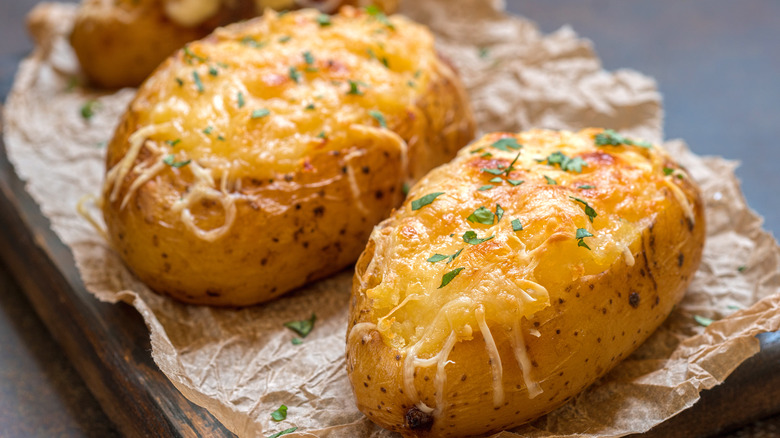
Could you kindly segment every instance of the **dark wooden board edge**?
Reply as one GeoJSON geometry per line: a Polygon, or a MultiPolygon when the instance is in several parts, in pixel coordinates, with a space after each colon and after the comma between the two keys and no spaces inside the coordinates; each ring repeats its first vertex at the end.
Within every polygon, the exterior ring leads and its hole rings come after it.
{"type": "Polygon", "coordinates": [[[4,142],[0,139],[0,243],[0,256],[57,343],[63,348],[64,352],[108,416],[126,436],[193,437],[230,437],[234,436],[206,410],[188,401],[172,384],[152,360],[149,332],[139,313],[129,305],[102,303],[87,292],[78,274],[72,254],[51,229],[48,221],[27,192],[7,159],[4,142]]]}

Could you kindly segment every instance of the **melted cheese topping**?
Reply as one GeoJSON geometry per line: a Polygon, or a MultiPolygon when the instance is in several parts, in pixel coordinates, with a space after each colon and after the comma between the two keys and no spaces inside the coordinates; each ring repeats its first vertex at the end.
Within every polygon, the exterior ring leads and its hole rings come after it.
{"type": "MultiPolygon", "coordinates": [[[[372,276],[382,280],[364,292],[370,303],[371,316],[386,345],[406,353],[403,371],[404,389],[422,411],[437,414],[444,404],[443,391],[449,354],[456,342],[472,340],[475,332],[481,333],[492,368],[494,405],[499,406],[504,399],[502,358],[497,347],[497,335],[510,340],[530,398],[542,392],[534,376],[519,322],[549,305],[549,290],[560,290],[582,276],[601,273],[620,260],[631,266],[641,244],[641,234],[659,212],[676,203],[685,211],[692,210],[682,190],[664,175],[664,167],[670,162],[663,149],[621,145],[597,147],[593,139],[601,130],[588,130],[578,133],[534,131],[517,135],[492,134],[463,149],[452,163],[437,168],[413,188],[406,203],[393,215],[387,226],[378,228],[371,237],[375,245],[374,256],[360,281],[365,287],[372,276]],[[415,368],[436,366],[436,407],[422,403],[414,384],[415,368]],[[491,145],[505,137],[514,138],[523,148],[505,151],[491,145]],[[412,211],[412,201],[434,192],[444,192],[431,203],[412,211]],[[480,208],[490,210],[495,217],[486,224],[468,218],[480,208]],[[580,161],[581,168],[561,166],[548,158],[562,155],[580,161]],[[486,241],[472,245],[463,239],[467,231],[486,241]],[[462,270],[443,287],[444,276],[457,268],[462,270]],[[436,262],[427,261],[433,255],[457,256],[436,262]],[[577,229],[585,229],[593,236],[577,239],[577,229]],[[523,230],[514,231],[513,220],[519,220],[523,230]],[[503,211],[501,219],[496,216],[499,205],[503,211]],[[671,194],[665,188],[674,184],[671,194]]],[[[538,331],[532,330],[526,335],[539,336],[538,331]]]]}
{"type": "MultiPolygon", "coordinates": [[[[130,108],[138,129],[124,142],[111,141],[111,148],[121,147],[124,153],[108,170],[103,191],[110,203],[122,196],[120,208],[124,208],[138,189],[170,166],[163,161],[172,155],[194,182],[172,208],[196,237],[212,242],[227,233],[236,217],[235,201],[243,178],[269,179],[306,169],[307,159],[315,153],[344,150],[376,139],[398,145],[406,169],[406,143],[398,134],[429,82],[431,72],[443,70],[435,53],[432,36],[426,29],[400,17],[391,17],[392,27],[357,9],[345,8],[328,22],[321,22],[319,11],[307,10],[280,15],[269,11],[262,19],[217,30],[212,38],[191,43],[143,84],[130,108]],[[223,225],[200,226],[191,208],[204,199],[216,201],[223,210],[223,225]],[[130,187],[122,193],[123,181],[130,177],[130,187]],[[143,149],[152,156],[139,160],[143,149]]],[[[367,214],[351,161],[366,152],[358,149],[345,155],[346,171],[356,209],[367,214]]],[[[192,0],[167,3],[181,6],[192,0]]]]}

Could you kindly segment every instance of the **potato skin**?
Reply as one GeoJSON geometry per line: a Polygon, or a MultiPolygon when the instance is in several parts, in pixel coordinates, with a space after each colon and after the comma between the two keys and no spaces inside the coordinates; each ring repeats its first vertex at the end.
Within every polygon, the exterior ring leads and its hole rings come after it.
{"type": "Polygon", "coordinates": [[[344,7],[328,27],[317,25],[318,11],[305,10],[278,16],[274,13],[222,29],[206,39],[192,43],[169,59],[146,81],[124,115],[107,149],[107,179],[103,191],[103,213],[112,246],[118,251],[129,268],[155,291],[189,303],[223,306],[244,306],[266,301],[306,283],[335,273],[357,259],[373,226],[386,217],[402,200],[401,183],[449,158],[472,137],[474,127],[467,100],[456,75],[434,54],[432,37],[423,27],[393,16],[394,29],[380,35],[372,32],[387,27],[362,11],[344,7]],[[388,67],[364,50],[353,54],[354,46],[384,42],[388,67]],[[438,137],[428,131],[442,126],[456,135],[438,137]],[[415,75],[410,58],[426,69],[415,75]],[[406,84],[417,76],[415,88],[406,84]],[[355,93],[347,78],[360,88],[355,93]]]}
{"type": "MultiPolygon", "coordinates": [[[[359,409],[377,424],[408,437],[478,436],[511,428],[540,417],[568,401],[630,354],[662,323],[683,295],[700,262],[705,232],[703,205],[696,185],[658,148],[647,150],[632,145],[593,147],[595,136],[603,131],[592,129],[575,134],[538,130],[516,135],[491,134],[463,149],[455,160],[434,170],[413,188],[406,203],[375,229],[356,266],[347,336],[347,368],[359,409]],[[463,289],[462,295],[475,294],[474,280],[481,268],[516,264],[514,250],[502,252],[502,245],[513,242],[511,237],[497,243],[509,232],[521,237],[534,255],[522,261],[532,266],[524,272],[547,290],[535,298],[546,303],[541,309],[522,312],[518,320],[531,380],[539,384],[541,392],[532,399],[512,342],[513,323],[488,314],[486,320],[503,368],[500,383],[505,397],[497,402],[493,388],[497,377],[481,330],[459,338],[443,362],[444,384],[437,384],[437,366],[415,366],[413,377],[414,397],[403,377],[410,343],[400,344],[392,338],[410,335],[381,326],[380,319],[404,297],[403,291],[423,284],[434,289],[424,298],[435,303],[403,314],[409,319],[424,320],[420,313],[436,313],[449,298],[440,298],[450,288],[463,289]],[[454,232],[453,240],[460,240],[464,213],[499,203],[505,215],[491,230],[496,238],[477,245],[461,244],[440,249],[444,238],[454,232]],[[526,181],[514,187],[505,181],[490,190],[476,191],[494,175],[479,170],[503,163],[506,169],[516,151],[507,154],[489,146],[505,137],[516,138],[522,145],[520,164],[504,178],[526,181]],[[618,233],[613,216],[618,213],[626,216],[623,221],[636,225],[625,242],[632,256],[611,253],[609,239],[599,240],[599,231],[618,233]],[[579,156],[587,163],[581,173],[533,161],[547,157],[558,149],[570,157],[579,156]],[[435,275],[430,267],[445,263],[424,261],[434,253],[451,254],[459,247],[468,247],[435,275]],[[413,212],[409,202],[431,192],[445,192],[431,204],[413,212]],[[568,195],[585,200],[598,214],[591,225],[585,214],[577,215],[570,207],[585,209],[568,195]],[[577,246],[571,227],[588,228],[596,237],[583,239],[593,250],[577,246]],[[446,287],[436,289],[441,273],[457,267],[465,267],[446,287]],[[376,292],[387,278],[396,282],[382,291],[402,291],[388,305],[385,293],[376,292]],[[500,229],[499,223],[523,217],[524,230],[500,229]],[[384,267],[404,254],[421,253],[419,258],[384,267]],[[687,201],[682,201],[667,184],[675,184],[687,201]],[[643,157],[653,166],[641,171],[643,157]],[[551,176],[557,184],[548,184],[543,175],[551,176]],[[597,251],[605,257],[594,266],[597,251]],[[433,277],[435,281],[427,283],[421,277],[433,277]],[[420,406],[434,409],[428,414],[420,406]]],[[[485,225],[466,223],[481,237],[486,233],[485,225]]],[[[485,296],[498,298],[503,292],[496,286],[485,296]]],[[[473,316],[467,315],[460,326],[473,323],[473,316]]],[[[400,310],[395,310],[396,322],[403,324],[400,310]]]]}
{"type": "Polygon", "coordinates": [[[217,27],[258,16],[267,7],[275,7],[279,9],[295,9],[299,7],[327,7],[331,13],[343,5],[363,6],[374,3],[390,13],[397,9],[397,0],[372,1],[352,0],[340,0],[334,3],[321,0],[240,0],[232,1],[208,0],[82,0],[74,25],[70,40],[84,73],[92,85],[103,88],[137,87],[163,61],[186,43],[205,37],[217,27]],[[197,24],[179,22],[166,11],[166,4],[177,2],[209,4],[216,2],[216,10],[197,24]]]}

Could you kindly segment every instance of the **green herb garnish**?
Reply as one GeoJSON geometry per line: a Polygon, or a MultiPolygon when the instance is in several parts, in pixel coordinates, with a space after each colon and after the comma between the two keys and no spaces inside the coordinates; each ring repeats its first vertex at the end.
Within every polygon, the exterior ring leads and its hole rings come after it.
{"type": "Polygon", "coordinates": [[[189,164],[191,161],[190,159],[183,161],[175,161],[175,156],[174,154],[170,154],[164,158],[163,161],[166,164],[174,168],[180,168],[189,164]]]}
{"type": "Polygon", "coordinates": [[[172,147],[174,147],[179,143],[181,142],[181,139],[178,138],[174,140],[166,140],[165,143],[172,147]]]}
{"type": "Polygon", "coordinates": [[[694,315],[693,317],[696,322],[700,325],[704,327],[708,327],[713,321],[712,319],[708,318],[698,315],[694,315]]]}
{"type": "Polygon", "coordinates": [[[611,129],[607,129],[595,136],[595,144],[598,146],[608,146],[631,145],[646,148],[652,148],[652,144],[648,142],[633,140],[622,135],[611,129]]]}
{"type": "Polygon", "coordinates": [[[671,175],[673,173],[675,169],[666,167],[664,167],[663,170],[664,175],[667,176],[671,175]]]}
{"type": "Polygon", "coordinates": [[[263,108],[261,109],[256,109],[252,111],[251,118],[253,119],[262,118],[267,116],[270,114],[270,110],[263,108]]]}
{"type": "Polygon", "coordinates": [[[245,104],[245,100],[244,96],[242,92],[239,92],[237,95],[237,101],[238,107],[239,109],[243,107],[245,104]]]}
{"type": "Polygon", "coordinates": [[[543,175],[548,185],[556,185],[557,183],[555,180],[550,177],[546,175],[543,175]]]}
{"type": "Polygon", "coordinates": [[[553,166],[557,163],[563,171],[573,171],[579,173],[581,173],[583,166],[587,166],[587,163],[582,158],[578,157],[571,158],[566,156],[561,151],[556,151],[545,158],[542,162],[547,161],[548,164],[553,166]]]}
{"type": "Polygon", "coordinates": [[[487,225],[492,225],[494,221],[495,217],[494,213],[488,209],[483,206],[481,206],[466,218],[467,220],[473,223],[479,223],[487,225]]]}
{"type": "Polygon", "coordinates": [[[287,35],[280,37],[278,40],[279,43],[283,44],[289,42],[292,38],[291,36],[287,35]]]}
{"type": "Polygon", "coordinates": [[[435,192],[426,195],[416,200],[412,200],[411,206],[413,211],[418,210],[423,207],[430,204],[438,197],[445,192],[435,192]]]}
{"type": "Polygon", "coordinates": [[[293,427],[276,433],[267,437],[268,438],[277,438],[283,435],[289,434],[296,431],[297,429],[297,427],[293,427]]]}
{"type": "Polygon", "coordinates": [[[582,185],[577,187],[580,189],[595,189],[595,186],[591,185],[582,185]]]}
{"type": "Polygon", "coordinates": [[[484,172],[494,175],[502,175],[504,172],[503,168],[500,165],[499,168],[494,169],[486,168],[482,168],[481,171],[484,172]]]}
{"type": "Polygon", "coordinates": [[[501,218],[503,217],[504,211],[502,207],[498,204],[496,204],[496,216],[497,220],[496,221],[497,223],[500,222],[501,218]]]}
{"type": "Polygon", "coordinates": [[[81,116],[86,120],[90,120],[95,114],[96,110],[100,107],[100,103],[96,100],[92,99],[87,101],[81,106],[80,111],[81,116]]]}
{"type": "Polygon", "coordinates": [[[364,93],[359,89],[359,85],[363,83],[359,81],[348,80],[349,85],[351,89],[346,93],[349,95],[363,95],[364,93]]]}
{"type": "Polygon", "coordinates": [[[310,111],[315,110],[315,104],[313,103],[309,103],[305,108],[305,110],[310,111]]]}
{"type": "Polygon", "coordinates": [[[375,19],[393,31],[395,28],[393,24],[392,24],[384,12],[375,5],[370,5],[365,8],[366,12],[375,19]]]}
{"type": "Polygon", "coordinates": [[[598,216],[597,215],[596,211],[585,201],[579,198],[569,196],[569,198],[573,199],[573,200],[582,204],[585,206],[585,212],[587,215],[591,223],[593,223],[593,219],[598,216]]]}
{"type": "Polygon", "coordinates": [[[491,185],[483,185],[476,190],[479,191],[484,191],[492,189],[495,186],[491,185]]]}
{"type": "Polygon", "coordinates": [[[442,288],[448,284],[465,268],[461,267],[462,268],[457,268],[444,274],[442,278],[441,285],[440,283],[439,289],[442,288]]]}
{"type": "Polygon", "coordinates": [[[519,180],[507,179],[507,183],[508,181],[512,186],[516,186],[521,184],[524,183],[524,180],[519,180]]]}
{"type": "Polygon", "coordinates": [[[188,45],[185,45],[183,49],[184,54],[186,59],[187,64],[192,64],[192,59],[196,60],[200,62],[205,62],[208,60],[207,59],[200,56],[191,51],[188,45]]]}
{"type": "Polygon", "coordinates": [[[503,179],[499,177],[496,177],[489,180],[489,182],[494,183],[502,183],[503,181],[503,179]]]}
{"type": "Polygon", "coordinates": [[[316,316],[313,312],[311,316],[308,320],[293,321],[284,323],[284,326],[292,330],[302,337],[306,337],[312,330],[314,326],[316,320],[316,316]]]}
{"type": "Polygon", "coordinates": [[[494,236],[492,235],[486,238],[478,238],[476,232],[469,230],[463,234],[462,239],[467,243],[474,245],[480,244],[487,241],[492,239],[494,236]]]}
{"type": "Polygon", "coordinates": [[[593,235],[586,229],[582,228],[578,228],[576,231],[575,237],[578,241],[578,247],[584,247],[589,250],[590,250],[589,246],[585,243],[583,239],[586,237],[593,237],[593,235]]]}
{"type": "Polygon", "coordinates": [[[307,65],[313,65],[315,60],[314,61],[314,56],[308,51],[304,51],[303,54],[304,61],[305,61],[307,65]]]}
{"type": "Polygon", "coordinates": [[[244,45],[259,49],[266,45],[267,44],[263,42],[259,42],[252,37],[250,36],[246,36],[239,42],[244,45]]]}
{"type": "Polygon", "coordinates": [[[740,272],[740,273],[745,271],[747,267],[744,265],[742,265],[737,268],[738,272],[740,272]]]}
{"type": "Polygon", "coordinates": [[[211,66],[209,68],[209,73],[210,75],[215,77],[218,76],[218,71],[215,67],[211,66]]]}
{"type": "Polygon", "coordinates": [[[295,82],[300,84],[300,80],[301,76],[299,71],[293,66],[292,65],[289,69],[289,78],[295,82]]]}
{"type": "Polygon", "coordinates": [[[381,127],[386,128],[387,128],[387,126],[385,118],[381,112],[375,110],[371,110],[370,112],[369,110],[369,115],[375,119],[379,123],[381,127]]]}
{"type": "Polygon", "coordinates": [[[523,230],[523,226],[520,220],[518,219],[513,219],[511,222],[512,227],[515,232],[523,230]]]}
{"type": "Polygon", "coordinates": [[[202,132],[207,135],[210,135],[213,131],[214,128],[211,126],[209,126],[202,131],[202,132]]]}
{"type": "Polygon", "coordinates": [[[204,92],[204,87],[200,77],[197,71],[193,71],[192,75],[193,77],[194,82],[197,89],[200,93],[204,92]]]}
{"type": "Polygon", "coordinates": [[[303,340],[297,337],[293,337],[295,338],[292,338],[291,343],[294,345],[299,345],[303,344],[303,340]]]}
{"type": "Polygon", "coordinates": [[[331,19],[329,15],[325,14],[319,14],[316,19],[317,23],[322,27],[326,27],[332,25],[331,19]]]}
{"type": "Polygon", "coordinates": [[[288,409],[286,405],[282,404],[277,410],[271,413],[271,416],[274,421],[282,421],[286,419],[287,415],[287,411],[288,409]]]}
{"type": "Polygon", "coordinates": [[[447,260],[446,264],[448,264],[454,260],[463,250],[462,247],[460,250],[449,256],[436,253],[434,255],[427,259],[428,262],[435,263],[443,260],[447,260]]]}
{"type": "Polygon", "coordinates": [[[511,150],[519,150],[523,146],[518,143],[516,139],[511,137],[506,137],[498,140],[491,145],[493,147],[500,150],[507,152],[511,150]]]}

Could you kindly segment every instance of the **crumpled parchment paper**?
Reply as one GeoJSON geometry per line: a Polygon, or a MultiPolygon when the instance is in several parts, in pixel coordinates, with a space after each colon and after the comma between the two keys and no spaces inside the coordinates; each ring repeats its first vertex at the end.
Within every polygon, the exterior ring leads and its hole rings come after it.
{"type": "MultiPolygon", "coordinates": [[[[352,273],[346,271],[267,304],[238,310],[215,309],[184,305],[152,293],[128,272],[98,233],[75,209],[85,195],[98,193],[103,178],[105,143],[134,92],[131,88],[104,95],[73,85],[79,67],[65,38],[73,22],[73,5],[50,4],[39,6],[30,18],[38,49],[22,63],[6,106],[4,135],[8,156],[61,239],[71,248],[87,289],[101,300],[130,302],[142,315],[151,332],[152,356],[161,369],[187,398],[204,407],[239,436],[258,437],[296,426],[295,436],[344,437],[388,437],[393,435],[371,424],[356,408],[345,370],[344,341],[352,273]],[[283,322],[308,318],[314,312],[318,318],[314,330],[299,347],[290,343],[295,334],[283,327],[283,322]],[[287,420],[275,424],[269,414],[283,403],[289,407],[287,420]],[[79,114],[83,103],[96,98],[95,116],[87,120],[79,114]]],[[[721,383],[740,363],[758,351],[757,333],[780,330],[780,249],[772,236],[760,228],[762,220],[747,207],[733,172],[737,164],[717,157],[698,157],[678,141],[666,145],[701,186],[706,202],[708,237],[703,260],[684,301],[661,328],[639,350],[570,403],[531,424],[496,437],[618,436],[645,431],[697,402],[700,391],[721,383]],[[692,319],[696,315],[716,320],[706,330],[692,319]]],[[[567,28],[543,36],[531,22],[502,13],[502,2],[482,0],[420,0],[404,2],[402,12],[431,27],[437,36],[439,50],[457,66],[469,91],[481,131],[518,131],[534,127],[577,129],[587,126],[604,126],[653,141],[662,140],[660,96],[653,80],[632,71],[604,72],[590,44],[567,28]]]]}

